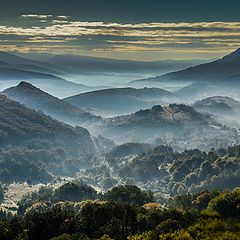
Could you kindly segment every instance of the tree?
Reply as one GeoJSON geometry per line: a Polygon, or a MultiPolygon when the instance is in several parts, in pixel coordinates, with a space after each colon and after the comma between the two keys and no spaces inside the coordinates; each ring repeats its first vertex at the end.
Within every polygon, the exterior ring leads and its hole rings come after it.
{"type": "Polygon", "coordinates": [[[139,188],[135,186],[131,185],[124,185],[126,186],[121,186],[115,187],[107,192],[104,196],[107,200],[111,200],[119,202],[122,202],[130,204],[144,205],[145,203],[152,202],[153,200],[153,194],[150,192],[143,191],[139,188]]]}
{"type": "Polygon", "coordinates": [[[3,202],[4,198],[4,190],[1,184],[0,187],[0,202],[3,202]]]}
{"type": "Polygon", "coordinates": [[[239,209],[240,203],[240,188],[238,188],[233,191],[234,192],[225,192],[216,197],[209,202],[208,208],[211,210],[215,211],[224,217],[239,217],[240,215],[240,207],[239,209]]]}
{"type": "Polygon", "coordinates": [[[96,199],[98,195],[96,191],[96,190],[89,186],[85,185],[81,185],[74,183],[66,183],[56,190],[53,197],[55,201],[80,201],[88,199],[96,199]]]}

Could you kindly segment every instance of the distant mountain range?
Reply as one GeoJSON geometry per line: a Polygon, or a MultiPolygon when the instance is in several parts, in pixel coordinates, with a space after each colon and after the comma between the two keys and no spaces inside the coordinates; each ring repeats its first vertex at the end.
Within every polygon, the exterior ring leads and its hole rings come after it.
{"type": "Polygon", "coordinates": [[[46,64],[40,63],[30,60],[15,56],[11,54],[3,53],[0,52],[0,90],[16,85],[22,81],[27,81],[33,84],[54,95],[63,97],[68,96],[75,93],[76,94],[81,92],[90,91],[96,89],[93,87],[88,87],[84,85],[71,82],[66,80],[61,77],[52,75],[58,73],[49,69],[45,66],[46,64]],[[62,90],[65,89],[65,91],[62,90]]]}
{"type": "Polygon", "coordinates": [[[30,108],[38,111],[39,110],[48,115],[58,120],[66,123],[72,125],[76,125],[85,124],[88,122],[94,122],[101,119],[101,118],[93,115],[60,99],[49,94],[30,84],[26,82],[22,82],[15,87],[12,87],[3,91],[2,94],[6,95],[7,97],[24,105],[30,108]]]}
{"type": "Polygon", "coordinates": [[[26,71],[43,73],[48,74],[58,75],[62,72],[58,72],[57,67],[52,64],[46,63],[45,63],[41,61],[30,59],[27,58],[27,54],[25,55],[26,57],[18,56],[15,54],[8,53],[6,52],[1,52],[0,50],[0,66],[3,67],[9,68],[22,70],[26,71]]]}
{"type": "Polygon", "coordinates": [[[57,66],[52,63],[38,61],[36,60],[28,59],[24,57],[17,56],[13,54],[2,52],[0,52],[0,90],[19,84],[22,81],[27,81],[48,92],[55,96],[61,97],[65,97],[71,95],[89,91],[97,89],[95,87],[91,87],[65,80],[61,68],[57,66]]]}
{"type": "Polygon", "coordinates": [[[16,54],[8,53],[4,52],[0,52],[0,90],[19,84],[22,81],[26,81],[53,95],[61,98],[85,92],[107,88],[124,86],[128,86],[128,79],[134,79],[143,76],[152,76],[182,69],[209,61],[199,60],[166,60],[151,62],[147,62],[123,60],[119,60],[103,58],[73,55],[32,54],[34,53],[16,54]]]}
{"type": "Polygon", "coordinates": [[[240,49],[237,49],[236,51],[222,58],[212,62],[203,64],[188,68],[184,70],[179,71],[170,73],[152,78],[140,80],[137,81],[181,81],[200,82],[212,82],[212,81],[216,82],[238,80],[240,79],[240,49]]]}
{"type": "Polygon", "coordinates": [[[224,96],[239,97],[240,83],[240,49],[237,49],[236,51],[226,56],[221,59],[208,63],[203,64],[193,67],[188,68],[184,70],[179,71],[170,73],[152,78],[145,79],[133,81],[132,84],[136,85],[140,85],[151,86],[155,84],[163,83],[165,82],[177,84],[180,82],[185,82],[189,85],[182,89],[181,89],[176,93],[187,98],[194,99],[198,99],[211,96],[218,95],[224,96]]]}
{"type": "Polygon", "coordinates": [[[69,103],[78,107],[86,109],[96,114],[101,114],[105,116],[113,116],[132,113],[140,109],[143,109],[151,107],[154,105],[159,104],[173,103],[174,102],[179,101],[177,95],[165,90],[157,88],[145,88],[141,89],[129,88],[116,88],[112,89],[108,89],[96,91],[89,92],[66,98],[63,100],[69,103]]]}
{"type": "Polygon", "coordinates": [[[49,55],[37,54],[19,54],[21,56],[35,60],[39,61],[39,58],[43,63],[48,63],[55,66],[55,70],[59,71],[63,73],[76,73],[80,74],[97,73],[131,73],[136,72],[140,73],[144,72],[149,73],[164,73],[179,70],[188,67],[197,65],[201,63],[209,62],[209,60],[200,60],[196,59],[190,60],[164,60],[148,62],[139,61],[123,60],[110,59],[106,58],[86,56],[77,55],[71,54],[55,55],[47,54],[49,55]]]}

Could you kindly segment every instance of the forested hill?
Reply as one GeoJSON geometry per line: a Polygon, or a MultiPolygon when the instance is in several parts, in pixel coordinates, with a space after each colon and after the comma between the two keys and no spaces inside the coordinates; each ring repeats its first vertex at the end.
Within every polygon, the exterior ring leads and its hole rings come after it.
{"type": "Polygon", "coordinates": [[[62,100],[47,93],[27,82],[22,82],[15,87],[8,88],[2,92],[9,98],[22,104],[30,108],[35,110],[39,110],[48,115],[60,121],[73,125],[77,125],[85,123],[91,121],[89,122],[100,120],[101,118],[93,115],[85,111],[62,100]]]}
{"type": "Polygon", "coordinates": [[[64,147],[67,151],[69,147],[70,148],[74,149],[76,148],[78,152],[81,151],[87,153],[94,153],[95,151],[93,143],[89,133],[86,129],[80,127],[74,128],[70,126],[55,120],[47,116],[40,112],[29,109],[22,105],[18,103],[8,99],[6,96],[0,95],[0,145],[3,146],[12,145],[21,146],[25,146],[25,145],[37,148],[40,142],[45,144],[47,148],[52,147],[57,145],[64,147]]]}
{"type": "MultiPolygon", "coordinates": [[[[126,115],[113,118],[105,119],[100,129],[102,134],[105,136],[121,143],[125,141],[152,142],[161,137],[163,144],[175,145],[182,149],[189,148],[209,148],[212,142],[218,144],[215,138],[218,136],[219,142],[222,137],[226,138],[228,134],[232,135],[232,130],[224,126],[209,116],[195,111],[191,106],[179,104],[170,104],[169,106],[165,107],[159,105],[151,108],[152,109],[141,110],[129,115],[126,115]]],[[[229,137],[228,141],[230,141],[229,137]]]]}

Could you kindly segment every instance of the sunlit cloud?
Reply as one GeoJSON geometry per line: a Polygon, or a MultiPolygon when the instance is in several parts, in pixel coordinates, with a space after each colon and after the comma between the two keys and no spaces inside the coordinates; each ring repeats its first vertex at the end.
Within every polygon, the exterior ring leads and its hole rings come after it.
{"type": "Polygon", "coordinates": [[[56,19],[51,22],[54,24],[65,24],[70,23],[66,20],[60,20],[56,19]]]}
{"type": "Polygon", "coordinates": [[[60,15],[60,16],[55,17],[60,20],[66,20],[70,18],[69,16],[60,15]]]}
{"type": "Polygon", "coordinates": [[[21,15],[22,18],[28,18],[43,19],[47,19],[54,16],[52,15],[46,15],[32,14],[24,14],[26,15],[21,15]]]}
{"type": "Polygon", "coordinates": [[[41,25],[35,24],[32,26],[10,26],[0,25],[0,44],[4,41],[9,40],[9,46],[14,45],[18,46],[19,44],[30,51],[36,51],[33,49],[46,49],[53,52],[62,47],[62,51],[75,51],[84,49],[90,53],[104,53],[113,51],[130,53],[135,52],[162,52],[167,51],[204,53],[208,52],[219,53],[224,53],[239,47],[240,33],[240,22],[210,22],[184,23],[146,23],[128,24],[108,22],[97,22],[73,21],[67,16],[39,15],[33,14],[21,15],[25,19],[37,19],[41,25]]]}

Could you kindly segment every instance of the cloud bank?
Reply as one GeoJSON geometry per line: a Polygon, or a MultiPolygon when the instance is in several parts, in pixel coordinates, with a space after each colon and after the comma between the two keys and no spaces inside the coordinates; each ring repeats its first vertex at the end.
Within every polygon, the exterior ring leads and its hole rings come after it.
{"type": "Polygon", "coordinates": [[[0,25],[0,42],[1,48],[20,51],[39,51],[62,52],[69,53],[78,51],[80,52],[104,54],[113,52],[129,54],[138,53],[149,53],[153,52],[164,53],[168,52],[189,53],[207,53],[222,54],[239,47],[240,33],[240,22],[217,22],[179,23],[148,23],[126,24],[110,22],[87,22],[72,20],[67,16],[40,15],[34,14],[27,14],[21,16],[25,21],[35,19],[30,26],[29,25],[12,26],[0,25]]]}

